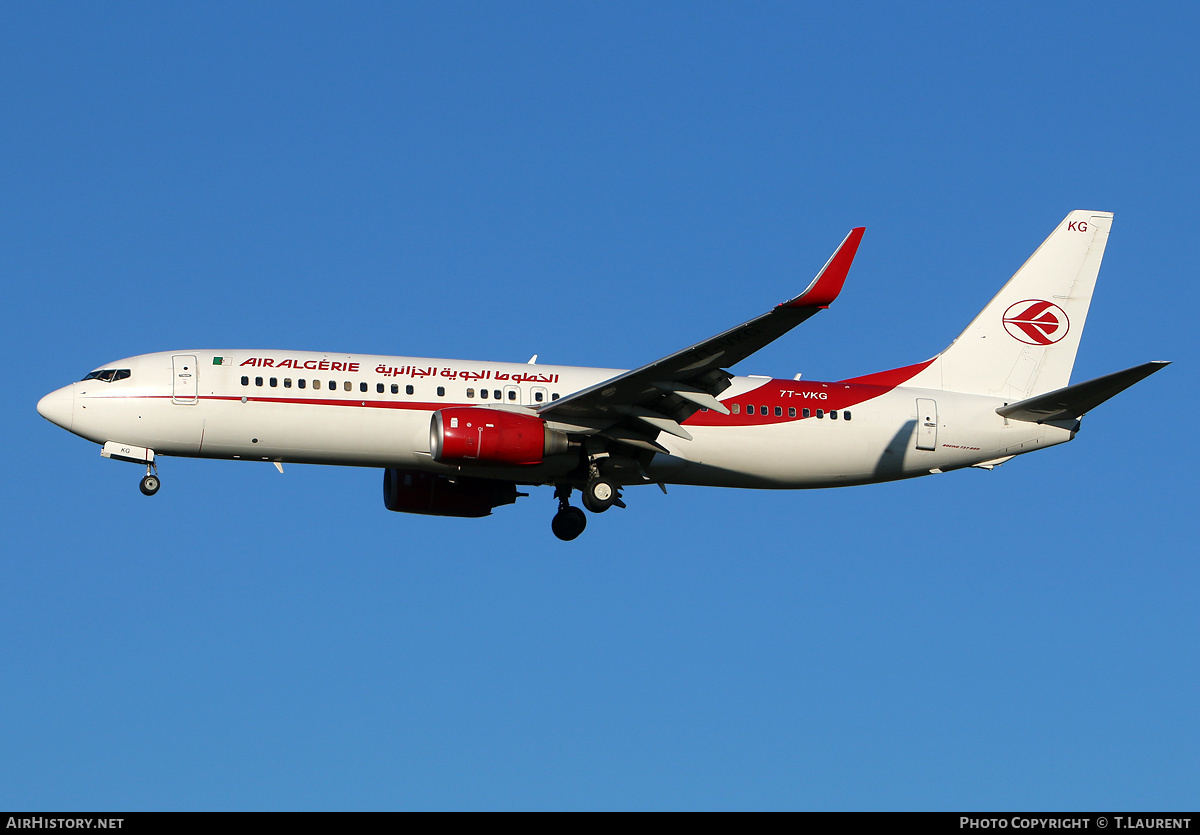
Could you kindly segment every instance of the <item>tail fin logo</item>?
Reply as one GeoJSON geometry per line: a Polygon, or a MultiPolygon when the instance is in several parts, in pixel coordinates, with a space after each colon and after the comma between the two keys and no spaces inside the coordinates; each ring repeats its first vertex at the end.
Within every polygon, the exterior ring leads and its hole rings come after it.
{"type": "Polygon", "coordinates": [[[1051,345],[1063,339],[1069,330],[1069,320],[1062,308],[1048,301],[1027,299],[1011,305],[1005,312],[1003,318],[1004,327],[1013,338],[1024,343],[1034,345],[1051,345]]]}

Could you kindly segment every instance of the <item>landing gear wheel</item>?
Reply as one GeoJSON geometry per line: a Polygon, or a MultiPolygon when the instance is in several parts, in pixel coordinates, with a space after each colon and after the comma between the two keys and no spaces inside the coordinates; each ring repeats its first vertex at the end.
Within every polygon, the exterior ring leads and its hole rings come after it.
{"type": "Polygon", "coordinates": [[[587,522],[585,514],[578,508],[569,506],[556,513],[552,520],[552,530],[556,537],[564,541],[571,541],[578,537],[585,529],[587,522]]]}
{"type": "Polygon", "coordinates": [[[160,479],[155,475],[151,474],[147,474],[141,481],[139,486],[142,493],[147,496],[152,496],[157,493],[160,487],[160,479]]]}
{"type": "Polygon", "coordinates": [[[602,513],[618,502],[619,496],[616,485],[604,478],[594,478],[587,483],[582,491],[582,500],[585,507],[593,513],[602,513]]]}

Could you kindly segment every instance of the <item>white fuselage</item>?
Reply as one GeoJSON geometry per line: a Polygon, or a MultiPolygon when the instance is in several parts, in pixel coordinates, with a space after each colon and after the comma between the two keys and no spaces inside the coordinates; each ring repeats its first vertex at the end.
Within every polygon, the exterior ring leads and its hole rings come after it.
{"type": "MultiPolygon", "coordinates": [[[[116,442],[149,448],[159,455],[411,469],[491,477],[529,484],[551,483],[576,462],[549,458],[542,464],[520,467],[473,466],[467,469],[435,463],[430,456],[430,419],[434,411],[455,405],[533,412],[537,406],[616,376],[621,370],[418,358],[277,351],[200,350],[147,354],[104,365],[130,372],[124,379],[77,381],[45,397],[38,410],[63,427],[95,443],[116,442]]],[[[1007,403],[1002,398],[903,386],[917,371],[899,370],[833,384],[737,376],[719,398],[732,414],[703,409],[684,422],[691,441],[663,433],[657,440],[670,454],[656,453],[643,473],[645,482],[764,488],[809,488],[871,483],[984,464],[1072,439],[1072,430],[1005,419],[994,411],[1007,403]]]]}

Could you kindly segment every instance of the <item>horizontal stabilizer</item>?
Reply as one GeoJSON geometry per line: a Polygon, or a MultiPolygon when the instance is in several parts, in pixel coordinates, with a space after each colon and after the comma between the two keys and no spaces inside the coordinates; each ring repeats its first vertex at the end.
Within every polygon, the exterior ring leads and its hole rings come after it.
{"type": "Polygon", "coordinates": [[[1154,361],[1030,398],[996,409],[997,413],[1005,417],[1028,422],[1043,423],[1078,419],[1092,409],[1169,364],[1165,361],[1154,361]]]}

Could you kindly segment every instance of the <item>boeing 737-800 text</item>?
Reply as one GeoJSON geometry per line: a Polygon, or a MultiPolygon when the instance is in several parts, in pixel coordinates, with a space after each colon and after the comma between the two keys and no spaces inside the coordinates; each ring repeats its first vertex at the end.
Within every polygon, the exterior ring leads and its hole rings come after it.
{"type": "Polygon", "coordinates": [[[591,513],[624,506],[622,489],[639,484],[680,484],[751,488],[811,488],[865,484],[971,467],[991,468],[1015,456],[1073,439],[1086,412],[1167,364],[1155,361],[1071,386],[1070,377],[1111,224],[1109,213],[1078,211],[1070,213],[960,336],[944,352],[924,362],[832,383],[736,376],[727,370],[835,301],[865,230],[853,229],[804,292],[751,321],[632,371],[490,362],[261,350],[183,350],[142,355],[107,364],[41,399],[37,409],[47,420],[102,446],[101,455],[146,466],[142,493],[158,492],[157,458],[165,455],[291,463],[350,465],[384,469],[384,506],[402,512],[478,518],[518,499],[520,485],[554,485],[558,506],[552,529],[561,540],[575,539],[587,525],[584,512],[568,503],[576,488],[591,513]]]}

